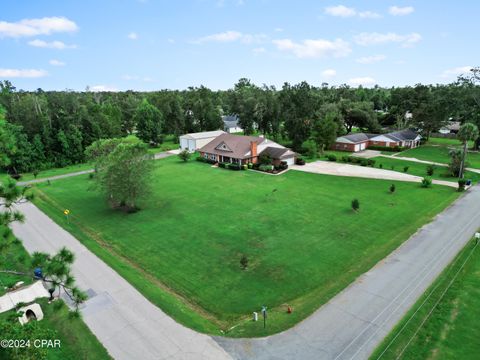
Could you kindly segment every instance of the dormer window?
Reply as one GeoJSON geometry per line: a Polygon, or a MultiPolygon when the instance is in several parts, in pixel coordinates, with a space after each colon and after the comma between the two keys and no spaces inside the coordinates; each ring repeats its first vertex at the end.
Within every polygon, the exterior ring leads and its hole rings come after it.
{"type": "Polygon", "coordinates": [[[223,142],[217,146],[216,149],[217,150],[232,152],[232,150],[227,146],[225,142],[223,142]]]}

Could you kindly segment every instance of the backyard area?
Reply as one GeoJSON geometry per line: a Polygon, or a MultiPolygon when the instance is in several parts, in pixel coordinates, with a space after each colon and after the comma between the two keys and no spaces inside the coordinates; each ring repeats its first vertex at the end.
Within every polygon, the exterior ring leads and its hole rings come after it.
{"type": "Polygon", "coordinates": [[[479,296],[480,292],[480,251],[472,240],[450,265],[431,286],[396,327],[371,356],[371,359],[467,359],[477,359],[480,352],[480,325],[478,321],[480,314],[479,296]]]}
{"type": "Polygon", "coordinates": [[[199,331],[246,337],[266,335],[284,330],[303,319],[396,248],[420,227],[457,198],[458,193],[448,187],[436,186],[426,189],[415,183],[395,182],[396,192],[392,195],[388,191],[392,181],[336,177],[290,171],[280,176],[267,176],[249,171],[230,171],[194,161],[182,164],[176,156],[155,162],[152,193],[137,213],[127,214],[109,209],[103,197],[93,189],[87,175],[38,185],[35,203],[53,219],[69,231],[137,288],[151,301],[182,323],[199,331]],[[269,324],[265,331],[261,322],[250,321],[252,312],[260,310],[263,304],[269,308],[269,324]],[[354,197],[360,201],[360,211],[354,212],[350,207],[354,197]],[[71,210],[68,223],[62,212],[66,207],[71,210]],[[248,266],[243,270],[239,260],[248,258],[248,266]],[[287,305],[293,307],[293,313],[287,314],[287,305]]]}

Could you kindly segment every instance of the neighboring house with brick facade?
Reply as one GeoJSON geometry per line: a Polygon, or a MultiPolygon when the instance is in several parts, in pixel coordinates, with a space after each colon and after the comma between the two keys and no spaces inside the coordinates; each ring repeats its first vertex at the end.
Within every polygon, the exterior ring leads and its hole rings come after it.
{"type": "Polygon", "coordinates": [[[268,154],[272,159],[274,165],[278,165],[281,161],[285,161],[289,165],[295,164],[296,153],[285,147],[275,142],[263,137],[234,135],[226,133],[217,137],[206,145],[199,149],[200,155],[208,159],[220,162],[246,164],[250,162],[257,163],[259,157],[263,154],[268,154]]]}
{"type": "Polygon", "coordinates": [[[362,151],[369,148],[371,146],[396,147],[400,147],[413,148],[419,146],[421,137],[417,132],[409,129],[402,130],[383,134],[375,134],[359,133],[342,136],[337,138],[335,144],[333,145],[333,149],[343,151],[355,152],[362,151]]]}

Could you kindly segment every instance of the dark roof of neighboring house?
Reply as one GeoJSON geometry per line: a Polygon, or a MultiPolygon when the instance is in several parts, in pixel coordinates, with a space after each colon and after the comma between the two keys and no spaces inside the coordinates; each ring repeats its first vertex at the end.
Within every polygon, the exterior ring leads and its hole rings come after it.
{"type": "Polygon", "coordinates": [[[403,130],[392,132],[385,134],[385,135],[393,140],[398,141],[404,141],[415,140],[418,136],[417,132],[414,131],[410,129],[406,129],[404,130],[403,130]]]}
{"type": "Polygon", "coordinates": [[[238,122],[239,120],[237,115],[225,115],[227,116],[222,116],[222,119],[224,123],[224,127],[227,128],[233,128],[238,127],[238,122]]]}
{"type": "Polygon", "coordinates": [[[257,145],[262,143],[265,139],[261,137],[235,135],[226,133],[217,137],[201,148],[199,150],[200,152],[204,152],[212,154],[218,154],[231,157],[236,158],[242,159],[250,157],[245,155],[250,151],[251,142],[256,142],[257,145]],[[225,145],[225,149],[221,149],[222,145],[225,145]]]}
{"type": "Polygon", "coordinates": [[[354,143],[364,142],[365,141],[369,140],[369,134],[361,133],[354,133],[349,135],[341,136],[341,137],[346,139],[354,143]]]}
{"type": "Polygon", "coordinates": [[[268,147],[267,147],[259,154],[267,154],[273,159],[281,159],[282,156],[286,153],[290,151],[288,148],[268,147]]]}

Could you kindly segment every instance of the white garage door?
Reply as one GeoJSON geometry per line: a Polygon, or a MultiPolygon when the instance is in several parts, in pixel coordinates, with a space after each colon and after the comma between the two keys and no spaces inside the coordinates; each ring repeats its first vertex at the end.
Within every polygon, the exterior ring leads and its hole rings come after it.
{"type": "Polygon", "coordinates": [[[189,147],[189,143],[188,139],[181,138],[180,141],[180,147],[182,150],[190,148],[189,147]]]}
{"type": "Polygon", "coordinates": [[[355,150],[354,151],[356,152],[360,150],[360,144],[356,144],[355,146],[355,150]]]}
{"type": "Polygon", "coordinates": [[[361,143],[360,146],[360,150],[365,150],[366,144],[365,143],[361,143]]]}
{"type": "Polygon", "coordinates": [[[291,158],[284,159],[285,162],[286,160],[287,165],[294,165],[295,160],[293,157],[291,158]]]}
{"type": "Polygon", "coordinates": [[[195,152],[196,148],[196,141],[194,140],[188,140],[188,148],[190,152],[195,152]]]}

